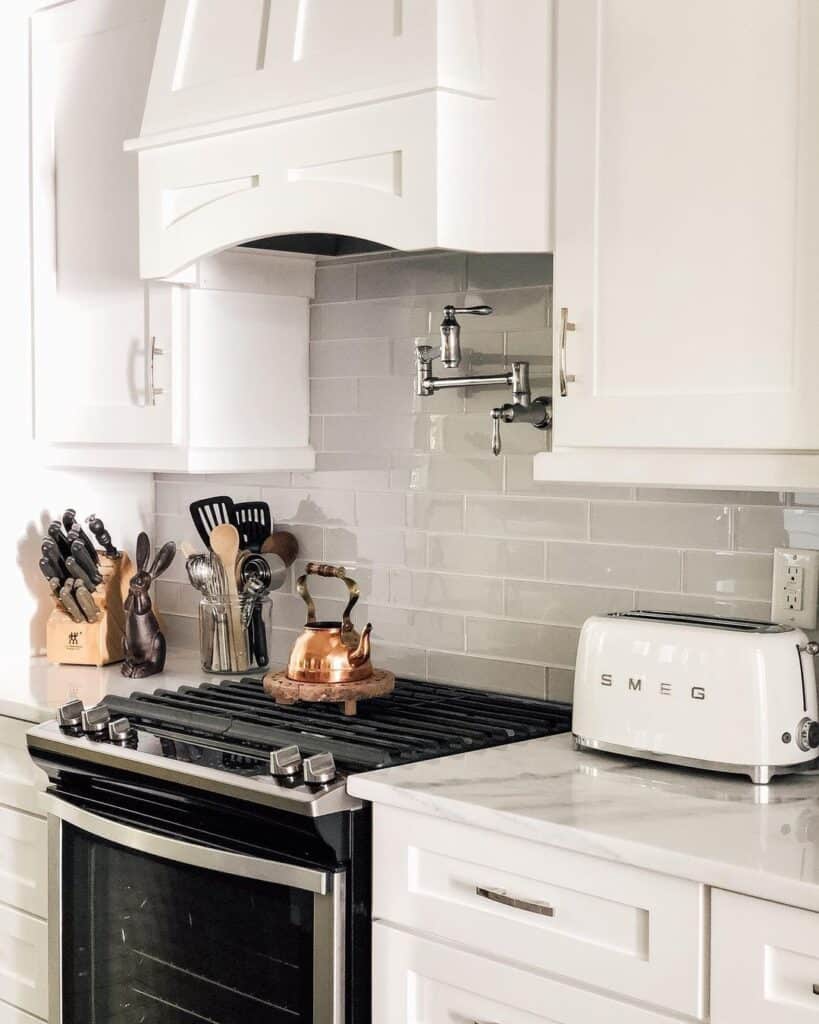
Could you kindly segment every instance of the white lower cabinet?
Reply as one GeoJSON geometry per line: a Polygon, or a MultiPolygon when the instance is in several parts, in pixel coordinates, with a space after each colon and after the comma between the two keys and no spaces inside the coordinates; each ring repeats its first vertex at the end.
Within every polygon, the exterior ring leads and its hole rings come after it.
{"type": "Polygon", "coordinates": [[[653,1010],[618,1001],[509,964],[495,961],[376,921],[374,934],[373,1024],[670,1024],[679,1019],[653,1010]]]}
{"type": "Polygon", "coordinates": [[[35,1024],[35,1018],[46,1018],[48,1010],[47,841],[47,823],[39,811],[38,794],[45,784],[45,775],[30,761],[24,738],[32,723],[16,719],[0,717],[0,1024],[35,1024]]]}
{"type": "Polygon", "coordinates": [[[377,805],[374,818],[374,917],[417,933],[427,933],[490,958],[505,959],[525,969],[547,972],[628,999],[695,1017],[706,1016],[705,970],[706,892],[701,885],[461,824],[377,805]]]}
{"type": "Polygon", "coordinates": [[[733,893],[714,890],[712,896],[712,950],[711,954],[712,1024],[817,1024],[819,1020],[819,914],[733,893]]]}

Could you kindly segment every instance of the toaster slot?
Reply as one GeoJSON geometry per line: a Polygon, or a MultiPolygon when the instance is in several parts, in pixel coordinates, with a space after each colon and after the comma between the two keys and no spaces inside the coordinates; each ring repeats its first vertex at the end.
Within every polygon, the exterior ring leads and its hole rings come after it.
{"type": "Polygon", "coordinates": [[[738,632],[762,634],[782,633],[792,631],[792,627],[775,623],[752,620],[724,618],[702,614],[664,612],[643,610],[610,613],[609,617],[695,626],[738,632]]]}

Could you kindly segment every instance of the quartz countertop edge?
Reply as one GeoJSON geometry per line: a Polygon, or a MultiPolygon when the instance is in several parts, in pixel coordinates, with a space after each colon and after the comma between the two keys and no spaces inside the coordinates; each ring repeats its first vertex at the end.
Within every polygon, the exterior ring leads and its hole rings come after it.
{"type": "Polygon", "coordinates": [[[819,779],[814,774],[779,778],[766,787],[755,786],[746,778],[676,768],[599,753],[575,751],[571,735],[561,735],[353,776],[347,783],[350,794],[380,804],[456,822],[675,877],[819,912],[819,779]]]}

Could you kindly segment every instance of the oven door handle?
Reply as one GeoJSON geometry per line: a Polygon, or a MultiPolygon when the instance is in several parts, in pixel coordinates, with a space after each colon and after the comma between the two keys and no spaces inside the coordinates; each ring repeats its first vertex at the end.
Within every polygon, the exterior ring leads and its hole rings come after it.
{"type": "Polygon", "coordinates": [[[94,814],[47,792],[41,796],[49,815],[94,836],[145,854],[191,866],[285,886],[326,896],[333,889],[333,873],[245,855],[188,842],[160,835],[94,814]]]}

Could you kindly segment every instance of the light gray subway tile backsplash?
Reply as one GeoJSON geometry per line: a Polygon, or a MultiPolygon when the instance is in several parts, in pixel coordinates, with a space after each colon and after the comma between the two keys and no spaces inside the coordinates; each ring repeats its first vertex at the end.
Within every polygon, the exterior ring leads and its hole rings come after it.
{"type": "MultiPolygon", "coordinates": [[[[495,316],[461,318],[463,360],[460,370],[435,369],[436,374],[501,372],[518,357],[531,361],[534,392],[549,391],[552,367],[551,257],[525,254],[489,255],[438,252],[407,255],[380,254],[318,266],[310,351],[312,434],[318,446],[315,471],[196,477],[163,473],[156,478],[155,544],[170,538],[202,546],[187,512],[190,501],[211,494],[229,493],[237,500],[262,496],[270,502],[275,522],[297,535],[301,554],[275,598],[271,651],[275,664],[283,664],[304,620],[305,609],[294,584],[309,559],[343,563],[362,588],[354,618],[359,627],[372,618],[375,661],[401,675],[570,701],[578,629],[588,616],[639,607],[761,619],[770,615],[771,551],[775,545],[819,547],[819,495],[534,482],[532,453],[550,444],[550,436],[525,425],[505,425],[501,458],[489,453],[490,408],[509,399],[508,388],[450,389],[427,399],[414,396],[414,339],[436,346],[443,304],[490,302],[495,316]]],[[[181,556],[156,587],[170,644],[196,647],[198,595],[189,586],[181,556]]],[[[313,577],[310,582],[322,618],[340,614],[345,594],[338,581],[313,577]]]]}

